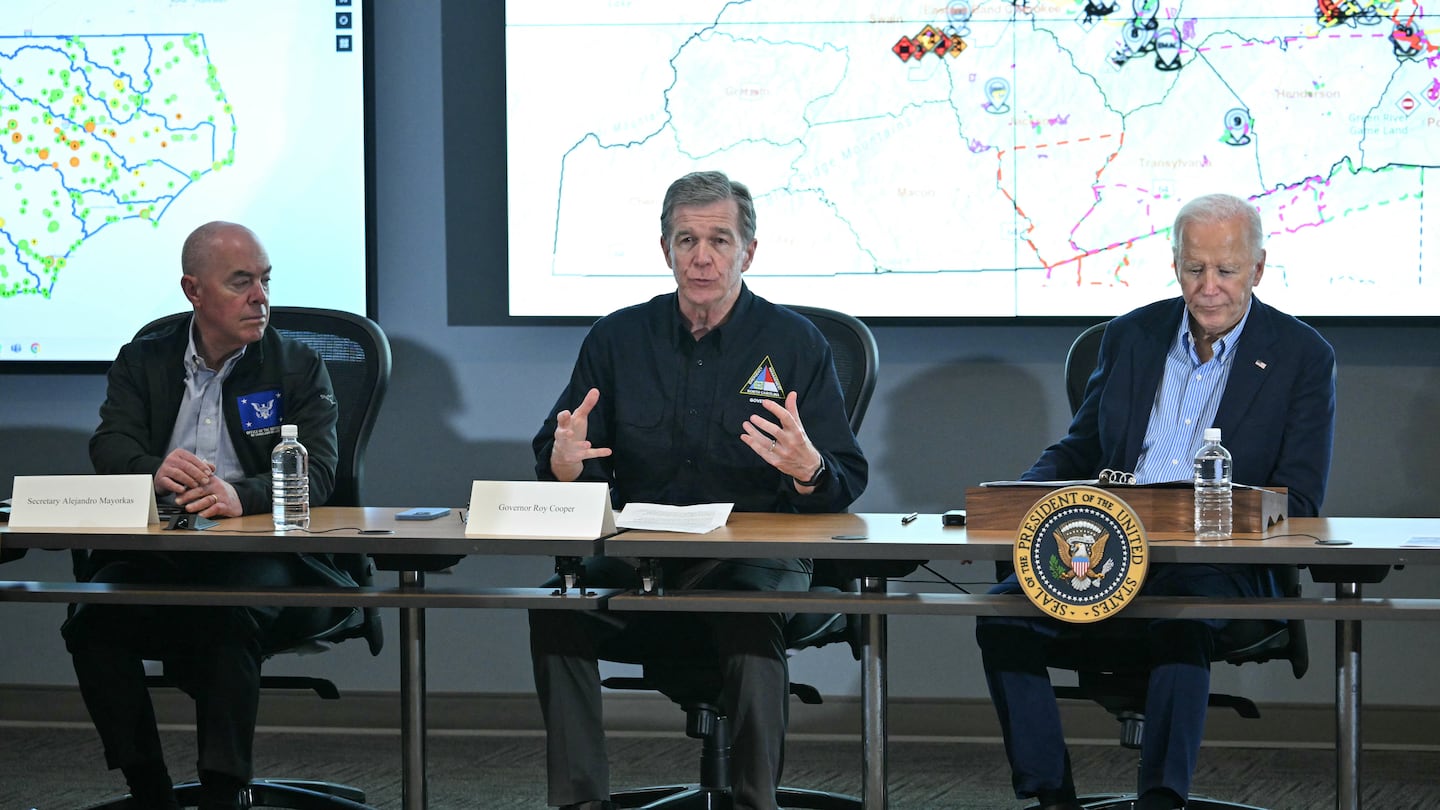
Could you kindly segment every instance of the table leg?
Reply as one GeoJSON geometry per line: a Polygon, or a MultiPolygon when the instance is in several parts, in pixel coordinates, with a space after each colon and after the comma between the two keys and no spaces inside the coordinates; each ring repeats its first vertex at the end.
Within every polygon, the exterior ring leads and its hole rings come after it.
{"type": "MultiPolygon", "coordinates": [[[[1336,666],[1337,678],[1336,685],[1337,793],[1336,802],[1337,810],[1360,810],[1359,794],[1361,758],[1361,623],[1357,620],[1342,620],[1335,623],[1336,666]]],[[[1360,583],[1336,583],[1336,600],[1358,600],[1362,596],[1360,583]]]]}
{"type": "MultiPolygon", "coordinates": [[[[863,616],[862,647],[863,758],[862,797],[864,810],[886,810],[888,805],[887,790],[887,740],[886,717],[887,687],[886,671],[887,653],[887,616],[881,612],[863,616]]],[[[867,577],[862,580],[862,591],[868,593],[886,593],[888,583],[884,577],[867,577]]]]}
{"type": "MultiPolygon", "coordinates": [[[[402,805],[405,810],[424,810],[427,806],[425,697],[426,691],[425,650],[425,617],[423,608],[401,607],[399,611],[401,640],[401,677],[402,805]]],[[[400,590],[424,590],[424,573],[420,571],[400,571],[400,590]]]]}

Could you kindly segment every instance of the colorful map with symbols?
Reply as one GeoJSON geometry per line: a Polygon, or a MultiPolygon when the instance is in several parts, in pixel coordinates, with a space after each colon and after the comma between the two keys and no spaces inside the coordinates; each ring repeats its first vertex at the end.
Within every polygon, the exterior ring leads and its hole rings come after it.
{"type": "Polygon", "coordinates": [[[688,171],[719,168],[748,185],[756,197],[759,247],[746,279],[757,292],[776,301],[815,304],[875,317],[1106,316],[1178,293],[1171,267],[1170,229],[1175,212],[1189,198],[1222,190],[1254,201],[1267,228],[1267,271],[1256,295],[1295,314],[1317,316],[1440,316],[1440,246],[1427,237],[1426,197],[1440,156],[1440,25],[1419,0],[1114,0],[935,2],[719,0],[528,3],[507,3],[511,314],[599,315],[665,289],[669,274],[656,245],[661,198],[669,181],[688,171]]]}

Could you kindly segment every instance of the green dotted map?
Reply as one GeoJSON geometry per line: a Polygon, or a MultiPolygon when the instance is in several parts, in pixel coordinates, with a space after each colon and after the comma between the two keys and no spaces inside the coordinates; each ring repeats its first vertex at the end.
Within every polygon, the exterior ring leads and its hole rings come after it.
{"type": "Polygon", "coordinates": [[[66,281],[69,260],[87,249],[87,242],[107,228],[156,227],[168,208],[193,185],[234,163],[236,123],[202,34],[0,38],[0,241],[6,247],[0,261],[0,297],[31,296],[51,298],[66,281]]]}
{"type": "Polygon", "coordinates": [[[191,308],[180,287],[182,243],[197,226],[216,220],[240,223],[257,233],[272,263],[271,304],[366,312],[370,253],[365,48],[359,0],[0,0],[0,364],[62,362],[109,363],[142,326],[157,318],[191,308]]]}

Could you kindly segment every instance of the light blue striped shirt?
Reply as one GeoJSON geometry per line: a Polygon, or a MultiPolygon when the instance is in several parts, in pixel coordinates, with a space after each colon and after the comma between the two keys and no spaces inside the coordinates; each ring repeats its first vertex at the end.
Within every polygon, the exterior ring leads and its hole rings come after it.
{"type": "MultiPolygon", "coordinates": [[[[170,440],[167,452],[183,447],[201,459],[216,464],[216,476],[233,483],[245,477],[224,421],[222,395],[224,382],[247,347],[242,348],[227,358],[218,371],[208,368],[195,346],[192,316],[188,343],[184,357],[185,389],[170,440]]],[[[173,503],[174,495],[170,494],[163,499],[165,503],[173,503]]]]}
{"type": "Polygon", "coordinates": [[[1204,429],[1212,427],[1233,363],[1235,353],[1249,314],[1249,306],[1233,330],[1215,342],[1212,358],[1202,364],[1195,349],[1189,327],[1190,313],[1186,309],[1167,355],[1164,373],[1153,404],[1136,470],[1136,484],[1189,480],[1193,479],[1193,459],[1203,442],[1204,429]]]}

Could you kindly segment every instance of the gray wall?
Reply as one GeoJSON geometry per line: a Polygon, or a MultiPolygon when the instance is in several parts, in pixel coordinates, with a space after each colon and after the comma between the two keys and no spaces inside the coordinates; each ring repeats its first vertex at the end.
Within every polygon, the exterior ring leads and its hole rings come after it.
{"type": "MultiPolygon", "coordinates": [[[[446,327],[445,177],[432,147],[442,126],[440,3],[376,3],[379,321],[391,338],[395,360],[391,392],[371,443],[366,494],[374,506],[463,504],[472,479],[530,477],[529,440],[566,378],[584,330],[570,327],[446,327]]],[[[860,438],[872,463],[871,486],[855,506],[856,511],[936,511],[963,506],[963,489],[982,480],[1014,477],[1067,426],[1068,412],[1061,384],[1061,359],[1079,326],[984,325],[876,328],[882,360],[880,384],[860,438]]],[[[1339,417],[1327,515],[1440,516],[1440,432],[1435,429],[1440,381],[1440,327],[1432,325],[1321,324],[1321,330],[1338,350],[1339,417]]],[[[105,389],[100,375],[0,375],[0,493],[8,494],[12,475],[90,472],[85,446],[105,389]]],[[[429,611],[430,687],[434,692],[530,692],[525,619],[519,612],[429,611]]],[[[969,621],[904,616],[891,621],[891,697],[975,697],[984,695],[969,621]]],[[[1366,700],[1372,703],[1434,705],[1428,679],[1413,676],[1440,666],[1440,626],[1376,622],[1366,627],[1366,700]]],[[[0,616],[0,684],[70,684],[74,677],[56,631],[64,613],[61,606],[9,605],[0,616]]],[[[1297,685],[1283,666],[1216,669],[1218,682],[1273,701],[1324,704],[1333,700],[1330,627],[1311,622],[1312,673],[1297,685]]],[[[377,660],[353,643],[313,660],[275,662],[269,669],[320,672],[353,689],[399,689],[394,643],[377,660]]],[[[515,585],[538,582],[549,573],[546,559],[471,558],[433,584],[515,585]]],[[[845,651],[831,648],[797,656],[793,671],[830,693],[859,694],[858,670],[845,651]]],[[[68,578],[67,555],[36,551],[0,572],[7,579],[68,578]]],[[[1412,568],[1366,593],[1440,596],[1432,574],[1412,568]]],[[[993,576],[990,564],[935,566],[948,578],[980,588],[993,576]]],[[[392,613],[386,617],[388,638],[399,638],[392,613]]]]}

